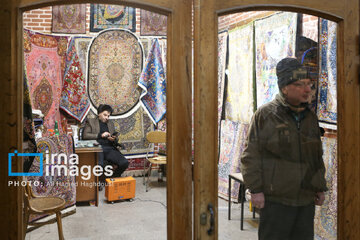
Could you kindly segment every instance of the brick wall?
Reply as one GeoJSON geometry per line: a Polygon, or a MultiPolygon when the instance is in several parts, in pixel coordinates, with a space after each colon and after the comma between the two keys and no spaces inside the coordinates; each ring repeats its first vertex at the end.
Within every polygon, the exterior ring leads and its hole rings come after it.
{"type": "Polygon", "coordinates": [[[303,36],[304,36],[313,40],[316,42],[318,42],[318,17],[316,16],[309,15],[303,14],[303,36]]]}
{"type": "MultiPolygon", "coordinates": [[[[51,7],[47,7],[24,12],[23,17],[23,24],[24,28],[35,31],[48,34],[51,33],[52,13],[52,7],[50,6],[51,7]]],[[[93,35],[98,33],[90,33],[90,4],[86,4],[86,34],[89,35],[93,35]]],[[[140,9],[136,7],[136,35],[140,37],[140,9]]]]}
{"type": "Polygon", "coordinates": [[[227,15],[219,17],[218,21],[219,27],[219,32],[225,30],[229,30],[237,26],[245,25],[246,24],[257,19],[272,15],[273,14],[277,12],[271,11],[250,11],[248,12],[244,12],[232,14],[227,15]]]}

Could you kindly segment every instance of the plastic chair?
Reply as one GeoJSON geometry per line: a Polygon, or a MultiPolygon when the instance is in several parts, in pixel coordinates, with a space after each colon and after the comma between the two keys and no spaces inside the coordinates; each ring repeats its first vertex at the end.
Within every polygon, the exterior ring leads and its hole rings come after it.
{"type": "MultiPolygon", "coordinates": [[[[143,183],[146,187],[146,193],[148,190],[149,180],[150,178],[152,165],[154,164],[161,165],[166,165],[167,161],[166,156],[161,156],[157,155],[153,157],[149,158],[149,149],[146,155],[146,159],[144,162],[144,172],[143,183]],[[147,170],[146,168],[146,162],[149,161],[149,166],[147,170]],[[147,172],[148,173],[147,180],[145,180],[145,176],[147,172]]],[[[147,132],[146,138],[148,142],[152,144],[159,143],[166,143],[166,132],[162,131],[153,131],[148,133],[147,132]]]]}
{"type": "Polygon", "coordinates": [[[45,197],[35,196],[32,191],[31,186],[27,184],[25,187],[25,206],[24,231],[26,234],[27,226],[30,225],[41,226],[47,224],[53,223],[53,221],[51,220],[45,222],[37,223],[29,223],[29,218],[30,214],[56,214],[56,219],[58,227],[58,231],[59,239],[62,240],[64,239],[62,228],[61,214],[61,210],[65,207],[65,200],[59,197],[45,197]]]}

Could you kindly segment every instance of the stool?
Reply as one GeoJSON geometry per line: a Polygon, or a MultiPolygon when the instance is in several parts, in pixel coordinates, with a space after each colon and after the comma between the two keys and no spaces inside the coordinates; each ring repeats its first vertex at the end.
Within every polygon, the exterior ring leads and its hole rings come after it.
{"type": "MultiPolygon", "coordinates": [[[[229,174],[229,179],[228,198],[228,220],[231,220],[231,181],[232,179],[240,183],[239,193],[238,197],[238,201],[241,202],[241,208],[240,225],[240,229],[243,230],[243,226],[244,208],[245,190],[246,190],[243,178],[242,173],[231,173],[233,174],[229,174]]],[[[253,218],[255,218],[255,209],[253,206],[253,218]]]]}

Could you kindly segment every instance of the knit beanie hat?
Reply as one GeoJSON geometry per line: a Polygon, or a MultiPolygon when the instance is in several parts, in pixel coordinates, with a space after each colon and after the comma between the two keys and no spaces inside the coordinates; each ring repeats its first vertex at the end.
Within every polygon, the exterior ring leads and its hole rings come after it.
{"type": "Polygon", "coordinates": [[[294,58],[285,58],[278,62],[278,63],[276,67],[276,72],[278,80],[278,85],[279,89],[280,89],[298,80],[308,78],[308,73],[305,67],[304,67],[294,58]]]}
{"type": "Polygon", "coordinates": [[[106,104],[100,104],[97,110],[98,110],[98,114],[99,114],[105,111],[109,111],[111,115],[113,111],[113,110],[111,106],[106,104]]]}

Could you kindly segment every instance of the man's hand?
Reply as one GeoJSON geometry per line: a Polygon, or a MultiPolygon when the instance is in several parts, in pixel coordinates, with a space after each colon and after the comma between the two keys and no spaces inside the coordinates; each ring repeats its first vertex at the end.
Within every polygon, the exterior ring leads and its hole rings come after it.
{"type": "Polygon", "coordinates": [[[323,205],[325,199],[325,195],[324,192],[317,192],[315,196],[315,205],[321,206],[322,205],[323,205]]]}
{"type": "Polygon", "coordinates": [[[102,138],[106,138],[111,136],[112,135],[108,132],[103,132],[101,135],[102,138]]]}
{"type": "Polygon", "coordinates": [[[113,141],[117,138],[114,136],[109,136],[107,139],[110,141],[113,141]]]}
{"type": "Polygon", "coordinates": [[[257,193],[251,194],[251,200],[252,204],[254,207],[259,209],[264,208],[265,202],[265,198],[263,193],[261,192],[262,193],[257,193]]]}

